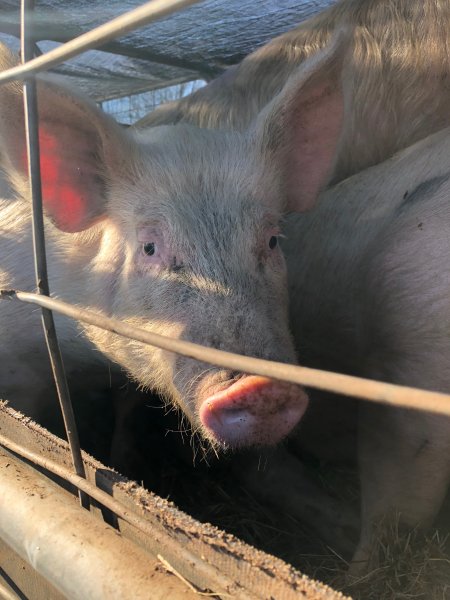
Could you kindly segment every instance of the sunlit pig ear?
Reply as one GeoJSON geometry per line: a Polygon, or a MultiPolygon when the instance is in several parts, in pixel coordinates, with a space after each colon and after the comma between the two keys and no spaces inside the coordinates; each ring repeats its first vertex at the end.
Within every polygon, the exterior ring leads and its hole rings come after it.
{"type": "Polygon", "coordinates": [[[286,204],[282,208],[288,211],[302,211],[312,207],[320,191],[327,183],[333,171],[343,122],[344,102],[341,83],[344,60],[350,37],[348,31],[341,31],[326,49],[304,62],[278,95],[258,117],[254,124],[259,146],[267,172],[281,177],[286,204]]]}
{"type": "MultiPolygon", "coordinates": [[[[67,232],[76,232],[86,229],[105,216],[106,206],[106,188],[110,175],[120,170],[121,156],[127,156],[126,135],[116,123],[99,110],[93,102],[78,96],[51,79],[41,78],[37,81],[38,91],[40,158],[44,211],[58,228],[67,232]]],[[[22,89],[21,83],[14,82],[0,87],[0,136],[2,151],[2,158],[6,158],[5,170],[15,184],[23,188],[27,175],[27,168],[22,89]]],[[[0,66],[2,70],[15,65],[17,61],[5,46],[0,45],[0,66]]]]}

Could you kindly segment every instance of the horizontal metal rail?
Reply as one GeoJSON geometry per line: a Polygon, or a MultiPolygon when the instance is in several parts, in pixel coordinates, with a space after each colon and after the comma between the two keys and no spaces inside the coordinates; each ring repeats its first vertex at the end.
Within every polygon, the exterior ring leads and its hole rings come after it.
{"type": "MultiPolygon", "coordinates": [[[[185,582],[173,579],[165,570],[159,570],[160,560],[134,542],[121,535],[113,528],[69,501],[66,492],[42,475],[38,470],[32,469],[6,451],[0,451],[0,472],[2,476],[2,484],[0,488],[0,502],[2,509],[0,516],[0,535],[5,544],[55,589],[61,593],[57,596],[75,600],[98,600],[130,598],[134,600],[163,599],[168,595],[178,600],[195,597],[194,593],[188,594],[185,582]],[[39,491],[31,494],[30,489],[39,491]]],[[[27,598],[42,598],[46,597],[37,591],[27,598]]],[[[186,564],[188,559],[188,550],[183,548],[182,556],[186,564]]]]}
{"type": "Polygon", "coordinates": [[[132,30],[178,11],[189,6],[197,3],[202,0],[153,0],[143,5],[83,34],[59,47],[29,61],[25,64],[9,69],[0,73],[0,83],[5,83],[14,80],[24,80],[37,73],[60,64],[86,50],[96,48],[109,41],[132,30]]]}
{"type": "MultiPolygon", "coordinates": [[[[78,475],[69,469],[50,459],[45,458],[17,443],[0,433],[0,445],[10,451],[53,474],[65,480],[109,510],[118,517],[153,539],[155,535],[154,525],[125,507],[122,503],[86,479],[78,475]]],[[[190,546],[177,544],[177,557],[194,568],[205,583],[214,582],[224,589],[229,588],[231,582],[225,573],[221,573],[201,557],[191,551],[190,546]]],[[[161,546],[165,548],[173,547],[173,537],[161,528],[157,533],[157,537],[161,546]]],[[[106,571],[99,570],[100,574],[104,575],[106,571]]]]}
{"type": "Polygon", "coordinates": [[[0,290],[0,299],[15,299],[47,308],[79,321],[102,328],[122,336],[198,360],[221,367],[267,377],[365,400],[407,409],[412,409],[450,416],[450,395],[405,386],[401,386],[348,375],[243,356],[156,334],[128,324],[55,299],[36,294],[11,290],[0,290]]]}
{"type": "Polygon", "coordinates": [[[45,458],[17,443],[0,433],[0,445],[30,462],[63,479],[88,495],[123,520],[149,535],[153,535],[152,526],[143,519],[133,513],[120,502],[98,487],[85,478],[78,475],[70,469],[59,464],[51,459],[45,458]]]}
{"type": "MultiPolygon", "coordinates": [[[[141,47],[136,48],[131,44],[113,41],[98,46],[99,50],[110,53],[143,60],[157,64],[190,71],[190,81],[193,74],[198,74],[199,78],[204,78],[209,80],[221,74],[226,68],[217,66],[209,66],[196,61],[184,59],[167,54],[163,54],[156,51],[141,47]]],[[[35,41],[50,40],[59,43],[66,43],[75,38],[83,35],[82,29],[74,25],[68,24],[62,29],[59,21],[53,25],[45,21],[39,21],[33,20],[33,29],[35,41]]],[[[0,31],[7,34],[18,37],[19,33],[19,25],[14,22],[6,22],[3,18],[0,22],[0,31]]]]}

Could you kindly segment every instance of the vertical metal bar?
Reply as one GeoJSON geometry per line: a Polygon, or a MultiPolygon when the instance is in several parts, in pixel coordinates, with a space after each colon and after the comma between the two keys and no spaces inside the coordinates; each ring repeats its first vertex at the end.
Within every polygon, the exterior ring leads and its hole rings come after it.
{"type": "MultiPolygon", "coordinates": [[[[35,80],[33,78],[23,83],[26,136],[29,177],[32,203],[33,240],[36,280],[39,294],[50,296],[48,280],[42,202],[38,124],[37,97],[35,80]]],[[[82,459],[79,440],[65,372],[54,323],[53,314],[50,310],[42,308],[42,319],[46,341],[68,440],[76,474],[85,478],[84,465],[82,459]]],[[[21,0],[21,50],[23,63],[33,58],[34,41],[27,25],[27,17],[34,8],[34,0],[21,0]]],[[[81,505],[87,508],[89,504],[88,496],[84,492],[79,492],[81,505]]]]}

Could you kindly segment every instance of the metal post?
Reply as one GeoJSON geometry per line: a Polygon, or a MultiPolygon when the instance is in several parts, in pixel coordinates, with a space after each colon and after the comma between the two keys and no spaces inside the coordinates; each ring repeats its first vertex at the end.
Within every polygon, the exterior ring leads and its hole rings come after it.
{"type": "MultiPolygon", "coordinates": [[[[42,201],[38,123],[37,97],[35,80],[32,78],[23,83],[26,137],[28,160],[28,166],[32,206],[33,241],[35,264],[35,270],[38,293],[46,296],[50,295],[47,269],[42,201]]],[[[85,478],[85,472],[81,454],[81,449],[63,363],[58,341],[52,311],[43,307],[42,312],[42,319],[45,336],[66,431],[76,474],[85,478]]],[[[34,40],[27,26],[27,17],[34,8],[34,0],[21,0],[21,44],[22,64],[33,57],[34,40]]],[[[80,502],[86,509],[89,505],[89,500],[86,494],[79,492],[80,502]]]]}

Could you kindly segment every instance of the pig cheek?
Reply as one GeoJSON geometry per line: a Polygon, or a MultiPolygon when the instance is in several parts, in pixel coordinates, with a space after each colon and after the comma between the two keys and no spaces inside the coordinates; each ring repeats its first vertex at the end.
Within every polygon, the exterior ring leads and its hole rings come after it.
{"type": "Polygon", "coordinates": [[[287,273],[287,268],[284,255],[278,242],[276,247],[272,249],[265,247],[263,252],[261,252],[257,258],[260,265],[269,278],[285,278],[287,273]]]}
{"type": "Polygon", "coordinates": [[[266,279],[272,291],[271,295],[275,298],[279,308],[281,309],[280,302],[282,306],[287,306],[288,302],[288,283],[286,262],[281,251],[277,249],[271,257],[267,260],[264,271],[266,279]]]}
{"type": "MultiPolygon", "coordinates": [[[[176,339],[182,338],[186,324],[180,315],[174,300],[177,296],[177,292],[172,283],[164,274],[165,270],[156,265],[141,267],[134,261],[122,271],[121,285],[114,302],[114,316],[121,319],[143,330],[176,339]]],[[[126,367],[133,376],[147,387],[156,388],[171,398],[177,395],[173,386],[173,375],[176,369],[175,364],[175,354],[148,344],[133,342],[124,343],[123,339],[119,345],[119,339],[113,346],[116,351],[115,359],[126,367]]]]}

